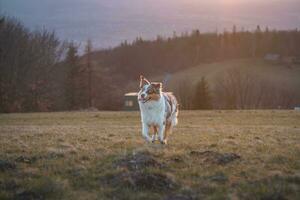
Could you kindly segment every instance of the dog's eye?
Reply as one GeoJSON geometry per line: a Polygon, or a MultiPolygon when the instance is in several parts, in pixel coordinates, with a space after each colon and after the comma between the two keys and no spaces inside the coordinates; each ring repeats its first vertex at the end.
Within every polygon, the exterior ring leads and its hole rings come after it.
{"type": "Polygon", "coordinates": [[[151,89],[147,92],[150,94],[154,93],[154,91],[155,90],[151,89]]]}

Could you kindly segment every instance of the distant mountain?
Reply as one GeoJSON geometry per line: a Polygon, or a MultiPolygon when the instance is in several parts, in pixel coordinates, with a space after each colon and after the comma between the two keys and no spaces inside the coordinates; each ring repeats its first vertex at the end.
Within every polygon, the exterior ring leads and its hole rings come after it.
{"type": "Polygon", "coordinates": [[[131,41],[138,37],[142,37],[146,39],[151,39],[155,38],[157,34],[165,36],[172,35],[174,31],[180,33],[194,29],[198,29],[202,32],[213,31],[217,30],[222,32],[224,28],[229,29],[235,24],[238,28],[254,29],[257,24],[271,28],[282,29],[287,29],[300,28],[300,2],[297,0],[271,0],[261,1],[255,0],[251,1],[243,0],[212,0],[208,2],[193,0],[167,0],[163,1],[157,0],[42,0],[44,1],[36,0],[0,0],[0,13],[4,15],[13,16],[19,18],[28,27],[32,29],[40,28],[44,27],[51,30],[55,30],[61,39],[65,39],[72,40],[79,43],[83,43],[89,38],[92,40],[96,48],[104,48],[114,46],[125,40],[131,41]]]}

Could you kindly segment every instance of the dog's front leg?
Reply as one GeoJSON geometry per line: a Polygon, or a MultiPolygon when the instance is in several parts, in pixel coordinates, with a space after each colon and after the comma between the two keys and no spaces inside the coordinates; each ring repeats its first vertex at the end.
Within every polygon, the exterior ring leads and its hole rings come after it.
{"type": "Polygon", "coordinates": [[[152,143],[154,143],[157,139],[158,141],[158,128],[155,124],[155,126],[153,126],[153,130],[154,132],[152,138],[152,143]]]}
{"type": "Polygon", "coordinates": [[[147,124],[143,123],[142,126],[142,134],[144,138],[145,138],[147,142],[151,142],[152,138],[149,137],[149,126],[147,124]]]}
{"type": "Polygon", "coordinates": [[[158,133],[160,142],[163,144],[165,144],[164,135],[165,128],[165,124],[160,124],[158,128],[158,133]]]}

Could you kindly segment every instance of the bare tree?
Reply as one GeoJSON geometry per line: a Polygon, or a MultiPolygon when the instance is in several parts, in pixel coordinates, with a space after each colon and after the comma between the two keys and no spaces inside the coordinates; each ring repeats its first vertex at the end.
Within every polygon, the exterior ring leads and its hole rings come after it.
{"type": "Polygon", "coordinates": [[[297,92],[280,87],[279,84],[275,87],[270,83],[261,79],[256,75],[252,74],[248,72],[243,72],[238,69],[232,69],[222,74],[217,78],[214,93],[216,101],[215,100],[216,107],[226,109],[247,109],[270,108],[291,108],[296,100],[294,94],[297,92]]]}
{"type": "Polygon", "coordinates": [[[193,95],[193,88],[191,87],[192,85],[190,81],[186,79],[181,79],[177,84],[175,88],[174,89],[174,93],[175,93],[177,97],[179,102],[180,108],[189,110],[193,108],[193,101],[192,103],[193,95]]]}

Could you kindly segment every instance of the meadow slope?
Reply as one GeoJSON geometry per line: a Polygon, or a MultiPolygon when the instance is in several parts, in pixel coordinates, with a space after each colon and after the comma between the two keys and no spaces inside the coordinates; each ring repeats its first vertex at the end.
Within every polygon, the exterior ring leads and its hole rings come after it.
{"type": "Polygon", "coordinates": [[[267,81],[278,87],[284,85],[284,87],[292,89],[296,89],[300,87],[300,79],[298,78],[300,75],[300,65],[295,65],[289,66],[289,68],[287,64],[275,64],[269,63],[261,59],[236,59],[227,61],[220,62],[216,62],[208,64],[204,64],[184,70],[178,72],[174,74],[170,81],[169,86],[174,87],[178,81],[186,79],[189,80],[193,80],[195,84],[199,80],[204,76],[213,86],[217,79],[229,70],[236,69],[242,71],[240,72],[254,75],[261,80],[267,81]]]}
{"type": "Polygon", "coordinates": [[[0,114],[0,199],[158,199],[278,199],[300,199],[300,112],[294,111],[181,111],[179,118],[179,124],[170,137],[169,144],[165,146],[158,144],[148,144],[141,138],[140,127],[139,112],[72,112],[21,114],[0,114]]]}

